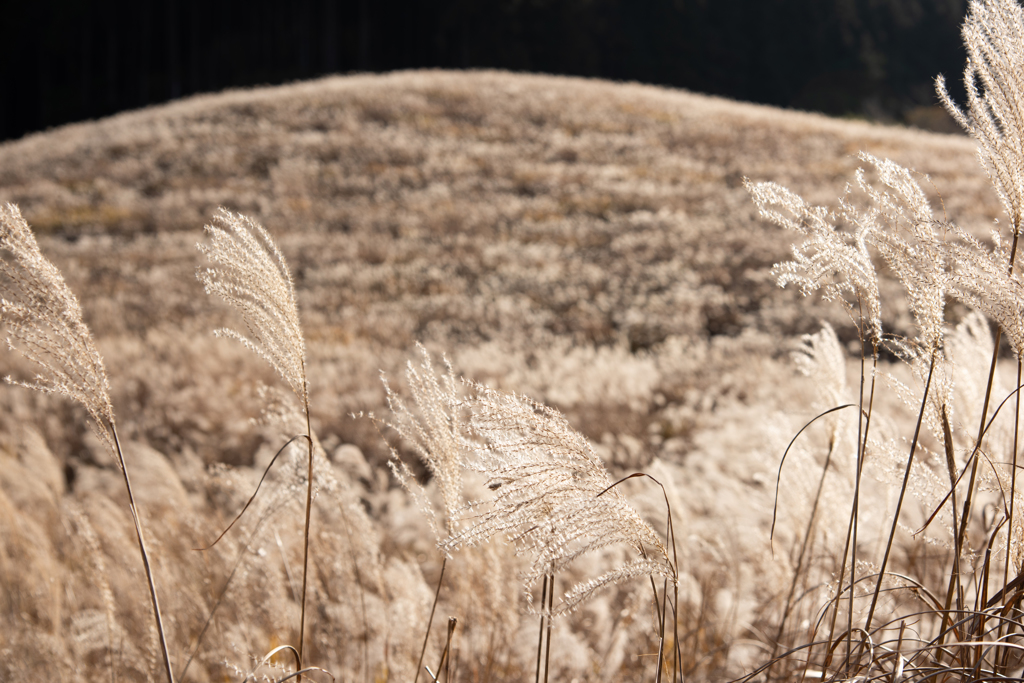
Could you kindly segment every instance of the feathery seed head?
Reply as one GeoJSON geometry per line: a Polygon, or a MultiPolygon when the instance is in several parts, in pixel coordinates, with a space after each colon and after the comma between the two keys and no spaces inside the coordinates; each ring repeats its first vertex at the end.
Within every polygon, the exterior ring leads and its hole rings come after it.
{"type": "MultiPolygon", "coordinates": [[[[422,359],[418,367],[410,361],[407,366],[406,377],[416,408],[415,412],[393,391],[387,381],[383,380],[389,407],[394,421],[382,423],[394,430],[415,449],[419,457],[430,472],[441,494],[445,508],[444,535],[449,538],[458,529],[458,515],[463,506],[462,489],[462,469],[465,463],[462,418],[463,407],[452,367],[445,358],[446,372],[440,376],[434,371],[429,353],[422,345],[416,344],[422,359]]],[[[401,460],[396,450],[391,448],[392,458],[389,464],[395,476],[426,513],[439,545],[443,543],[441,531],[436,519],[437,514],[407,464],[401,460]]]]}
{"type": "Polygon", "coordinates": [[[642,556],[593,580],[578,584],[565,595],[559,613],[573,610],[601,587],[633,577],[655,573],[674,578],[675,573],[663,540],[618,491],[587,439],[570,427],[564,417],[554,409],[516,395],[476,386],[477,396],[472,399],[472,429],[487,445],[477,447],[477,460],[471,466],[486,475],[489,499],[472,504],[474,523],[448,540],[446,547],[450,550],[462,544],[481,542],[497,534],[505,534],[521,553],[531,556],[531,564],[524,577],[527,588],[546,575],[561,573],[579,557],[619,543],[630,546],[642,556]]]}
{"type": "Polygon", "coordinates": [[[1024,358],[1024,283],[1019,268],[1010,273],[1008,268],[1010,249],[997,235],[993,234],[994,245],[990,250],[974,237],[958,229],[959,242],[949,247],[950,259],[954,265],[951,275],[951,294],[972,308],[983,313],[1000,327],[1018,358],[1024,358]]]}
{"type": "Polygon", "coordinates": [[[231,329],[223,328],[215,331],[216,335],[235,339],[266,361],[288,384],[305,408],[308,395],[305,367],[305,348],[293,283],[284,257],[267,231],[255,220],[221,208],[214,219],[215,225],[204,226],[211,243],[196,246],[213,263],[212,267],[197,269],[197,275],[207,294],[220,296],[239,311],[248,330],[248,336],[231,329]]]}
{"type": "Polygon", "coordinates": [[[918,329],[918,337],[913,345],[905,345],[905,349],[927,356],[941,346],[948,275],[947,269],[948,251],[937,233],[938,224],[934,219],[929,202],[909,170],[887,159],[881,159],[862,152],[858,157],[873,166],[884,189],[877,188],[868,182],[863,168],[857,170],[857,183],[872,201],[866,212],[847,207],[848,220],[866,227],[866,237],[869,244],[877,249],[906,291],[908,303],[918,329]]]}
{"type": "Polygon", "coordinates": [[[6,344],[43,369],[31,382],[20,382],[7,377],[5,381],[40,391],[64,396],[80,403],[89,413],[98,436],[114,452],[113,428],[115,420],[109,393],[109,383],[102,360],[89,330],[83,321],[78,301],[55,266],[41,254],[33,233],[15,205],[8,204],[0,208],[0,297],[0,320],[7,326],[6,344]]]}
{"type": "Polygon", "coordinates": [[[840,404],[844,400],[847,388],[846,375],[846,356],[832,326],[827,323],[822,323],[822,329],[817,333],[803,335],[801,345],[791,354],[795,364],[803,374],[816,380],[815,386],[819,396],[820,408],[830,408],[840,404]]]}
{"type": "MultiPolygon", "coordinates": [[[[780,226],[808,236],[803,244],[793,247],[793,260],[776,264],[771,271],[781,287],[794,282],[805,296],[821,288],[825,299],[840,301],[865,338],[880,341],[882,337],[880,302],[876,271],[866,244],[871,226],[853,222],[854,231],[842,230],[837,225],[837,215],[826,208],[809,205],[798,195],[778,184],[769,182],[755,183],[745,179],[745,184],[762,217],[780,226]]],[[[845,200],[841,204],[843,217],[853,211],[845,200]]]]}
{"type": "Polygon", "coordinates": [[[810,206],[796,194],[774,183],[745,183],[763,217],[781,226],[808,236],[804,243],[793,248],[794,259],[774,265],[773,272],[781,286],[796,282],[805,295],[821,287],[825,299],[840,301],[865,338],[882,343],[879,290],[872,249],[883,257],[906,290],[909,304],[919,330],[915,343],[902,345],[896,352],[927,355],[941,346],[945,299],[948,281],[948,252],[938,234],[939,223],[934,219],[928,199],[909,170],[889,160],[862,153],[858,158],[872,165],[882,188],[870,184],[864,169],[858,169],[855,177],[858,186],[872,201],[866,209],[859,209],[849,200],[850,188],[840,200],[838,211],[810,206]]]}
{"type": "Polygon", "coordinates": [[[989,176],[1011,221],[1014,233],[1019,235],[1024,214],[1024,80],[1019,77],[1024,68],[1024,12],[1015,0],[971,0],[962,33],[968,57],[963,76],[968,99],[966,112],[960,109],[947,92],[944,79],[941,75],[936,79],[936,87],[940,100],[959,125],[979,142],[978,157],[989,176]]]}

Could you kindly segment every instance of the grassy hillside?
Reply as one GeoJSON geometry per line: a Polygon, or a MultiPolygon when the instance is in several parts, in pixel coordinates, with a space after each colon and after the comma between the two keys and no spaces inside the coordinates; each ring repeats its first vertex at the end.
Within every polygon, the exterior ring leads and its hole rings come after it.
{"type": "MultiPolygon", "coordinates": [[[[398,387],[417,340],[448,357],[459,375],[551,404],[592,441],[615,475],[644,467],[668,480],[684,554],[687,668],[700,678],[736,675],[763,657],[756,635],[776,620],[777,600],[786,589],[810,475],[788,489],[774,558],[767,542],[775,469],[788,440],[814,412],[813,390],[788,361],[797,338],[831,320],[845,343],[855,335],[840,311],[776,286],[768,270],[787,256],[793,238],[760,220],[741,179],[775,180],[822,204],[842,194],[863,150],[927,174],[921,184],[947,218],[983,237],[1000,211],[968,139],[771,109],[640,85],[490,72],[405,72],[382,76],[352,76],[196,98],[47,132],[0,146],[0,200],[16,202],[78,297],[108,364],[115,410],[138,468],[141,505],[156,542],[157,580],[166,586],[176,667],[182,669],[223,586],[229,588],[189,670],[189,680],[215,680],[295,636],[294,572],[301,543],[301,489],[283,472],[258,512],[211,552],[199,554],[241,507],[282,438],[282,428],[260,411],[289,408],[274,373],[236,344],[210,336],[212,328],[238,324],[232,313],[204,296],[194,270],[203,264],[194,246],[218,205],[254,216],[276,237],[293,271],[309,350],[313,425],[333,463],[336,487],[325,486],[319,503],[314,661],[348,680],[408,680],[423,632],[440,561],[422,520],[385,469],[388,447],[364,412],[387,413],[379,369],[398,387]]],[[[135,680],[158,674],[143,585],[115,467],[88,429],[84,410],[10,387],[0,392],[0,645],[2,680],[135,680]]],[[[508,548],[468,549],[438,612],[460,616],[461,680],[520,680],[531,672],[536,620],[524,615],[508,548]]],[[[653,680],[650,596],[626,584],[555,627],[559,679],[653,680]]],[[[652,519],[660,519],[659,499],[632,483],[627,492],[652,519]]],[[[27,376],[29,365],[5,352],[0,373],[27,376]]],[[[907,329],[907,310],[886,310],[888,328],[907,329]]]]}

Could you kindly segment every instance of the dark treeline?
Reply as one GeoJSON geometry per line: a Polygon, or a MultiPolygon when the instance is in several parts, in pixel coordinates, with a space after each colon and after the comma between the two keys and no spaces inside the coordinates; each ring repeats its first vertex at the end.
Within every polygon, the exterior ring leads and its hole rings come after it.
{"type": "Polygon", "coordinates": [[[6,4],[0,53],[3,93],[0,99],[0,140],[67,122],[96,117],[197,92],[302,79],[328,73],[424,67],[491,68],[589,76],[655,83],[765,103],[841,114],[903,121],[912,108],[934,104],[932,77],[941,71],[957,83],[965,58],[959,34],[967,0],[290,0],[43,0],[6,4]]]}

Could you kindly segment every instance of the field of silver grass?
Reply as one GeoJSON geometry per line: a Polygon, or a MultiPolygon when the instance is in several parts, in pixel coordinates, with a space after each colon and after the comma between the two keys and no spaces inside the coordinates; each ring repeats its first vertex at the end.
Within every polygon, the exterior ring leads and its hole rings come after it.
{"type": "MultiPolygon", "coordinates": [[[[501,73],[412,72],[328,79],[278,88],[224,93],[68,127],[0,146],[0,200],[18,203],[44,258],[82,302],[74,335],[105,361],[101,397],[89,375],[62,384],[17,353],[0,357],[3,373],[50,392],[0,392],[0,671],[4,680],[281,679],[299,662],[349,681],[430,679],[423,666],[452,680],[654,680],[657,674],[705,680],[744,676],[925,676],[937,671],[1013,672],[1012,648],[961,643],[1013,642],[1015,543],[1006,543],[1013,496],[1013,398],[977,446],[977,427],[1017,385],[1014,351],[993,362],[1001,333],[1015,350],[1013,276],[997,264],[1011,245],[991,247],[993,221],[1012,240],[1014,181],[992,189],[971,140],[780,111],[643,86],[501,73]],[[158,630],[139,546],[148,548],[166,639],[158,630]],[[776,287],[776,277],[831,294],[843,307],[776,287]],[[793,256],[791,235],[761,221],[757,210],[811,240],[793,256]],[[134,530],[124,471],[129,472],[146,545],[134,530]],[[256,218],[266,231],[228,212],[203,236],[218,206],[256,218]],[[950,513],[950,472],[962,472],[953,498],[967,513],[950,513]],[[836,211],[814,208],[834,202],[849,181],[855,187],[836,211]],[[814,422],[789,449],[790,441],[815,414],[851,404],[814,422]],[[901,519],[886,553],[896,506],[901,519]]],[[[996,150],[1008,147],[1006,123],[977,128],[990,99],[970,104],[964,122],[996,150]]],[[[16,327],[36,300],[5,295],[4,319],[16,346],[33,351],[16,327]]],[[[979,26],[1015,26],[1016,4],[994,1],[974,8],[979,26]]],[[[35,355],[51,373],[67,359],[35,355]]],[[[43,307],[54,322],[75,318],[43,307]]]]}

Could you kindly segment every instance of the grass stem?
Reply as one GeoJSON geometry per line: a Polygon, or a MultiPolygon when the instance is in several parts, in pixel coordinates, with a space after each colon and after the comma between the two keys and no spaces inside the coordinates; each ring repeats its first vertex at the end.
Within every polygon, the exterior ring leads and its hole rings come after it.
{"type": "Polygon", "coordinates": [[[549,575],[544,575],[542,585],[541,614],[539,634],[537,650],[537,659],[536,666],[535,683],[540,683],[540,678],[542,659],[542,651],[545,633],[544,629],[545,623],[545,614],[544,610],[547,600],[549,580],[549,575]]]}
{"type": "Polygon", "coordinates": [[[113,437],[119,462],[129,499],[129,505],[146,574],[163,657],[164,666],[169,683],[174,683],[173,671],[154,578],[147,547],[145,542],[140,518],[137,509],[129,476],[115,424],[110,421],[109,426],[113,437]]]}
{"type": "Polygon", "coordinates": [[[413,683],[417,683],[425,652],[428,642],[434,616],[438,601],[446,566],[447,556],[442,558],[440,574],[426,630],[423,643],[416,667],[416,672],[413,683]]]}
{"type": "MultiPolygon", "coordinates": [[[[309,545],[310,527],[314,473],[314,454],[308,397],[305,391],[303,396],[307,430],[308,456],[307,490],[303,539],[303,566],[298,654],[300,670],[302,666],[304,651],[304,630],[307,599],[309,545]]],[[[303,360],[302,365],[302,377],[305,378],[305,369],[303,360]]],[[[297,680],[301,683],[301,674],[297,680]]]]}

